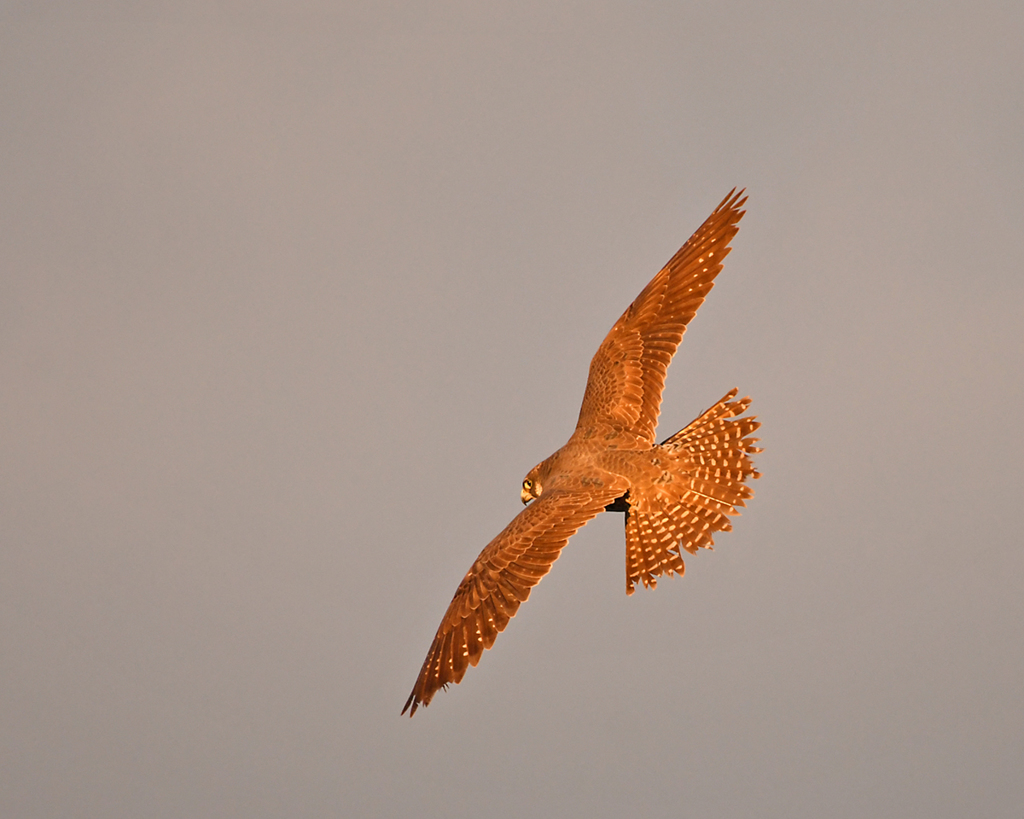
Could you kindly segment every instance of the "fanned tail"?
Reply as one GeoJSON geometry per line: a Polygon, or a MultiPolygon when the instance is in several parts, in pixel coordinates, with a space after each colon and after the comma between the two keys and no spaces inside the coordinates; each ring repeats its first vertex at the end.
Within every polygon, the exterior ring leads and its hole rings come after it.
{"type": "Polygon", "coordinates": [[[637,580],[654,589],[657,576],[676,574],[682,576],[685,570],[681,549],[695,555],[698,548],[713,548],[713,533],[733,529],[728,517],[736,515],[754,493],[744,482],[760,477],[750,456],[761,451],[751,434],[761,426],[754,416],[739,417],[750,405],[750,397],[734,400],[738,390],[734,389],[685,428],[659,445],[680,465],[669,487],[676,500],[660,509],[646,511],[630,508],[626,516],[626,592],[632,595],[637,580]]]}

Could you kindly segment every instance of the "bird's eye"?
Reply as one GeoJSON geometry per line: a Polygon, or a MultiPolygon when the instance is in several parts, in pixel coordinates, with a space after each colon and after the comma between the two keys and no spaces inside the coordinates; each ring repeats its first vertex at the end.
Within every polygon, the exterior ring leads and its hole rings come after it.
{"type": "Polygon", "coordinates": [[[523,488],[528,491],[532,489],[533,485],[533,481],[527,478],[523,482],[523,488]]]}

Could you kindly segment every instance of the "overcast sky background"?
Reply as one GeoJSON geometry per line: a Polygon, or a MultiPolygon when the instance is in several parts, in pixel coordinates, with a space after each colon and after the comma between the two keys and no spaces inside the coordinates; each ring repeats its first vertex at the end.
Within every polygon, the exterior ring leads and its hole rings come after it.
{"type": "Polygon", "coordinates": [[[1016,817],[1024,800],[1024,551],[1021,547],[1024,373],[1024,6],[1017,2],[546,2],[509,4],[428,2],[176,4],[4,2],[0,20],[0,813],[7,817],[557,816],[1016,817]],[[477,669],[410,720],[398,716],[454,588],[481,548],[520,510],[519,481],[572,432],[590,358],[616,317],[733,186],[748,187],[748,212],[717,286],[692,324],[669,374],[659,433],[671,434],[734,386],[752,396],[765,446],[756,497],[713,551],[688,559],[687,575],[625,597],[622,516],[604,514],[581,531],[477,669]]]}

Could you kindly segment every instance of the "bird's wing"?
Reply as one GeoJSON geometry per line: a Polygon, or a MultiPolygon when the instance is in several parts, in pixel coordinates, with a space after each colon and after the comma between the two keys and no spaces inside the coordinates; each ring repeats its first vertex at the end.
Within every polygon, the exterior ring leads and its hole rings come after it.
{"type": "Polygon", "coordinates": [[[630,431],[643,441],[653,444],[667,367],[681,340],[687,325],[708,294],[730,248],[729,243],[737,232],[746,197],[734,189],[630,305],[610,331],[592,360],[576,433],[590,433],[599,425],[630,431]]]}
{"type": "Polygon", "coordinates": [[[480,554],[460,584],[441,623],[402,713],[411,708],[410,717],[422,703],[425,707],[439,689],[461,681],[468,666],[477,664],[484,650],[492,646],[498,633],[503,631],[531,590],[550,569],[571,536],[620,494],[622,490],[607,489],[591,492],[548,491],[524,509],[480,554]]]}

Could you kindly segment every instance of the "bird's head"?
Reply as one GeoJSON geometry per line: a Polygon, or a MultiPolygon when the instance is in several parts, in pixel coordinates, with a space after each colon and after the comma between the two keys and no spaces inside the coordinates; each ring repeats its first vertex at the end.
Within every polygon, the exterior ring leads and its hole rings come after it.
{"type": "Polygon", "coordinates": [[[523,480],[521,492],[521,498],[524,505],[537,498],[539,498],[543,490],[541,479],[541,473],[542,463],[534,467],[523,480]]]}

